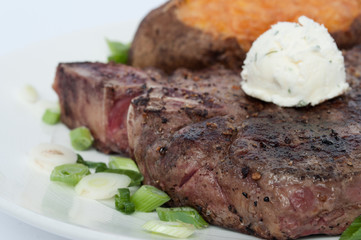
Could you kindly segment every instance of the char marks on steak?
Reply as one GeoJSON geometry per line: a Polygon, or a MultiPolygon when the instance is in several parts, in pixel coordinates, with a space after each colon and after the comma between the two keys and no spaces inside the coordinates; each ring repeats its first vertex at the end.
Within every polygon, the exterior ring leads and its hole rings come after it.
{"type": "MultiPolygon", "coordinates": [[[[210,223],[268,239],[291,239],[314,234],[340,234],[361,212],[361,125],[361,47],[345,52],[347,79],[352,88],[347,94],[314,107],[298,108],[283,108],[245,96],[239,87],[240,75],[228,70],[215,68],[194,72],[182,69],[168,77],[154,70],[142,71],[119,65],[101,65],[126,76],[132,71],[136,80],[142,79],[147,87],[135,86],[139,95],[131,101],[126,125],[128,140],[126,149],[131,152],[145,178],[145,183],[159,187],[170,195],[174,206],[188,205],[196,208],[210,223]]],[[[88,122],[100,122],[85,117],[79,120],[81,114],[73,112],[81,109],[90,117],[100,118],[106,116],[108,120],[102,122],[103,129],[109,128],[109,115],[102,106],[110,100],[102,92],[107,81],[115,81],[98,77],[99,73],[93,72],[95,77],[80,71],[93,71],[93,64],[74,70],[74,64],[61,64],[58,69],[55,87],[61,99],[63,121],[69,126],[88,125],[95,134],[98,126],[88,122]],[[73,97],[78,95],[78,102],[72,102],[73,97]],[[78,88],[86,83],[92,87],[78,88]],[[95,98],[87,101],[80,99],[88,97],[95,98]],[[94,107],[88,106],[88,102],[94,103],[94,107]],[[95,84],[103,86],[97,90],[95,84]],[[82,108],[76,105],[82,102],[82,108]]],[[[105,145],[125,140],[99,134],[105,138],[98,139],[102,144],[100,148],[109,150],[105,145]]],[[[128,83],[121,78],[116,78],[119,89],[128,87],[128,83]]],[[[110,150],[120,153],[124,148],[117,147],[110,150]]],[[[118,96],[125,95],[123,90],[118,96]]]]}

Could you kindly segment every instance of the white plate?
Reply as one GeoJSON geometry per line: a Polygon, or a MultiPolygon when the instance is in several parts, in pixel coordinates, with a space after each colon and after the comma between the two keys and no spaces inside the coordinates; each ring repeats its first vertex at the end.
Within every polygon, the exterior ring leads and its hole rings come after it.
{"type": "MultiPolygon", "coordinates": [[[[42,142],[52,142],[70,146],[67,128],[60,124],[54,127],[47,126],[41,122],[41,113],[36,106],[22,102],[18,97],[19,90],[26,84],[31,84],[38,90],[41,99],[56,101],[56,95],[51,89],[56,67],[59,62],[82,61],[105,61],[108,51],[104,41],[105,37],[122,41],[130,41],[138,23],[130,22],[80,32],[38,44],[4,57],[0,58],[0,77],[2,84],[0,91],[1,120],[0,183],[0,209],[10,215],[39,228],[61,236],[73,239],[163,239],[163,237],[145,232],[140,227],[148,220],[157,218],[155,213],[137,213],[130,216],[124,215],[113,209],[112,203],[84,199],[75,195],[73,189],[50,182],[48,177],[34,170],[28,165],[27,153],[33,147],[42,142]]],[[[253,240],[257,238],[211,226],[207,229],[198,231],[189,239],[235,239],[253,240]]],[[[81,153],[86,159],[98,161],[106,161],[108,157],[95,151],[81,153]]],[[[311,239],[336,240],[338,237],[314,237],[305,239],[311,239]]]]}

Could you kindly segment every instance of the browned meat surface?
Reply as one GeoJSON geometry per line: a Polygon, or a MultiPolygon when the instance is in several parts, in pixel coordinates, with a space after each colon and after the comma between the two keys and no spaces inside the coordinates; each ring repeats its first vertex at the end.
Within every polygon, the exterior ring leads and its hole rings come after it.
{"type": "Polygon", "coordinates": [[[95,147],[104,152],[121,152],[128,153],[128,143],[126,125],[126,117],[130,101],[136,96],[142,93],[145,88],[145,82],[149,80],[149,76],[143,72],[127,66],[119,65],[96,63],[75,63],[59,64],[53,86],[58,95],[61,108],[61,121],[72,129],[81,126],[89,127],[95,139],[95,147]]]}
{"type": "MultiPolygon", "coordinates": [[[[95,147],[104,153],[116,152],[129,155],[127,127],[126,119],[130,103],[133,98],[143,93],[148,93],[152,99],[153,108],[157,108],[156,103],[159,94],[166,93],[168,97],[166,101],[170,104],[177,104],[177,97],[183,103],[186,98],[188,103],[183,110],[185,114],[193,117],[194,105],[203,100],[206,104],[202,111],[197,113],[200,117],[204,115],[203,119],[212,115],[207,113],[209,106],[214,106],[218,113],[214,115],[224,112],[224,106],[219,105],[219,97],[226,99],[232,105],[235,101],[232,88],[239,92],[238,77],[232,74],[232,78],[224,81],[222,96],[216,95],[219,87],[218,80],[228,71],[217,67],[202,74],[194,75],[186,70],[179,70],[170,77],[164,75],[161,71],[150,69],[143,71],[123,65],[85,62],[83,63],[62,63],[58,66],[53,88],[58,94],[62,113],[61,118],[62,122],[72,129],[81,126],[86,126],[91,130],[95,140],[95,147]]],[[[135,103],[143,104],[149,101],[148,97],[141,97],[135,103]]],[[[158,98],[159,104],[163,101],[158,98]]]]}
{"type": "MultiPolygon", "coordinates": [[[[161,108],[155,113],[146,110],[155,103],[152,99],[142,106],[132,103],[129,128],[130,144],[134,149],[135,158],[145,176],[145,183],[154,185],[166,191],[171,196],[174,205],[186,205],[195,207],[213,224],[266,238],[288,239],[314,234],[340,234],[361,212],[361,189],[357,187],[361,184],[361,125],[361,101],[360,78],[361,69],[360,48],[347,53],[346,57],[348,77],[352,90],[346,95],[312,108],[283,108],[246,97],[240,90],[235,90],[234,104],[230,104],[224,99],[219,100],[224,107],[227,114],[214,117],[209,115],[205,120],[189,122],[189,118],[182,116],[185,103],[161,108]],[[171,116],[166,123],[162,123],[163,116],[171,116]],[[157,131],[161,125],[163,131],[157,131]]],[[[238,74],[228,73],[218,79],[218,97],[228,92],[221,89],[224,80],[232,76],[236,85],[238,74]]],[[[193,108],[196,113],[203,105],[193,108]]],[[[163,107],[170,103],[165,99],[163,107]]]]}
{"type": "Polygon", "coordinates": [[[314,234],[339,235],[361,212],[361,114],[361,48],[357,48],[345,53],[347,69],[347,79],[353,89],[347,94],[314,107],[304,108],[283,108],[247,97],[238,86],[240,79],[239,74],[223,69],[211,69],[195,72],[180,70],[167,77],[153,70],[142,72],[137,70],[149,82],[142,94],[132,100],[128,111],[127,128],[129,147],[145,178],[145,183],[154,185],[165,191],[171,196],[173,205],[186,205],[196,207],[209,223],[267,239],[291,239],[314,234]]]}

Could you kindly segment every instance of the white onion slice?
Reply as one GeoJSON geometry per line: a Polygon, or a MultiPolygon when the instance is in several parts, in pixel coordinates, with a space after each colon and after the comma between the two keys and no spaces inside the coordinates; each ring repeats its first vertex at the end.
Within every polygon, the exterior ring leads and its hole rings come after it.
{"type": "Polygon", "coordinates": [[[39,98],[38,93],[35,88],[31,85],[25,85],[20,91],[20,95],[21,99],[25,101],[26,102],[31,103],[35,103],[38,99],[39,98]]]}
{"type": "Polygon", "coordinates": [[[75,192],[79,195],[87,198],[99,200],[103,199],[107,199],[116,196],[118,188],[125,188],[130,184],[131,180],[128,176],[121,174],[102,172],[98,172],[100,173],[95,173],[84,177],[80,181],[75,188],[75,192]]]}
{"type": "Polygon", "coordinates": [[[64,164],[75,163],[77,159],[76,153],[70,149],[63,146],[57,144],[43,143],[33,148],[30,152],[30,158],[32,166],[41,171],[50,174],[55,167],[64,164]]]}
{"type": "Polygon", "coordinates": [[[151,220],[147,222],[142,226],[145,230],[155,233],[163,234],[169,236],[179,238],[186,238],[193,234],[195,230],[195,228],[193,225],[181,222],[165,222],[157,220],[151,220]]]}

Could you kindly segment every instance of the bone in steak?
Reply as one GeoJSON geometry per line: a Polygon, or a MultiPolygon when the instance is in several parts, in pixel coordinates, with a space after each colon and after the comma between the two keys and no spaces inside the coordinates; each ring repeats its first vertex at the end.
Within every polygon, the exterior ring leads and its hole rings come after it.
{"type": "Polygon", "coordinates": [[[171,77],[154,70],[141,71],[127,66],[84,63],[59,65],[54,87],[59,95],[62,111],[62,121],[70,127],[88,125],[97,139],[100,150],[121,152],[126,149],[135,158],[147,184],[151,184],[165,191],[171,196],[173,206],[194,206],[210,223],[267,239],[291,239],[314,234],[340,234],[361,212],[361,109],[361,48],[356,48],[345,53],[347,80],[353,88],[347,94],[314,107],[302,108],[283,108],[247,97],[239,88],[240,75],[227,70],[215,68],[196,72],[178,70],[171,77]],[[132,99],[129,109],[124,105],[117,111],[117,102],[125,98],[132,99]],[[128,141],[108,133],[110,128],[128,135],[128,141]],[[118,127],[110,124],[115,117],[118,127]],[[128,116],[125,128],[124,118],[128,110],[128,116]],[[125,89],[132,89],[129,95],[125,89]]]}

